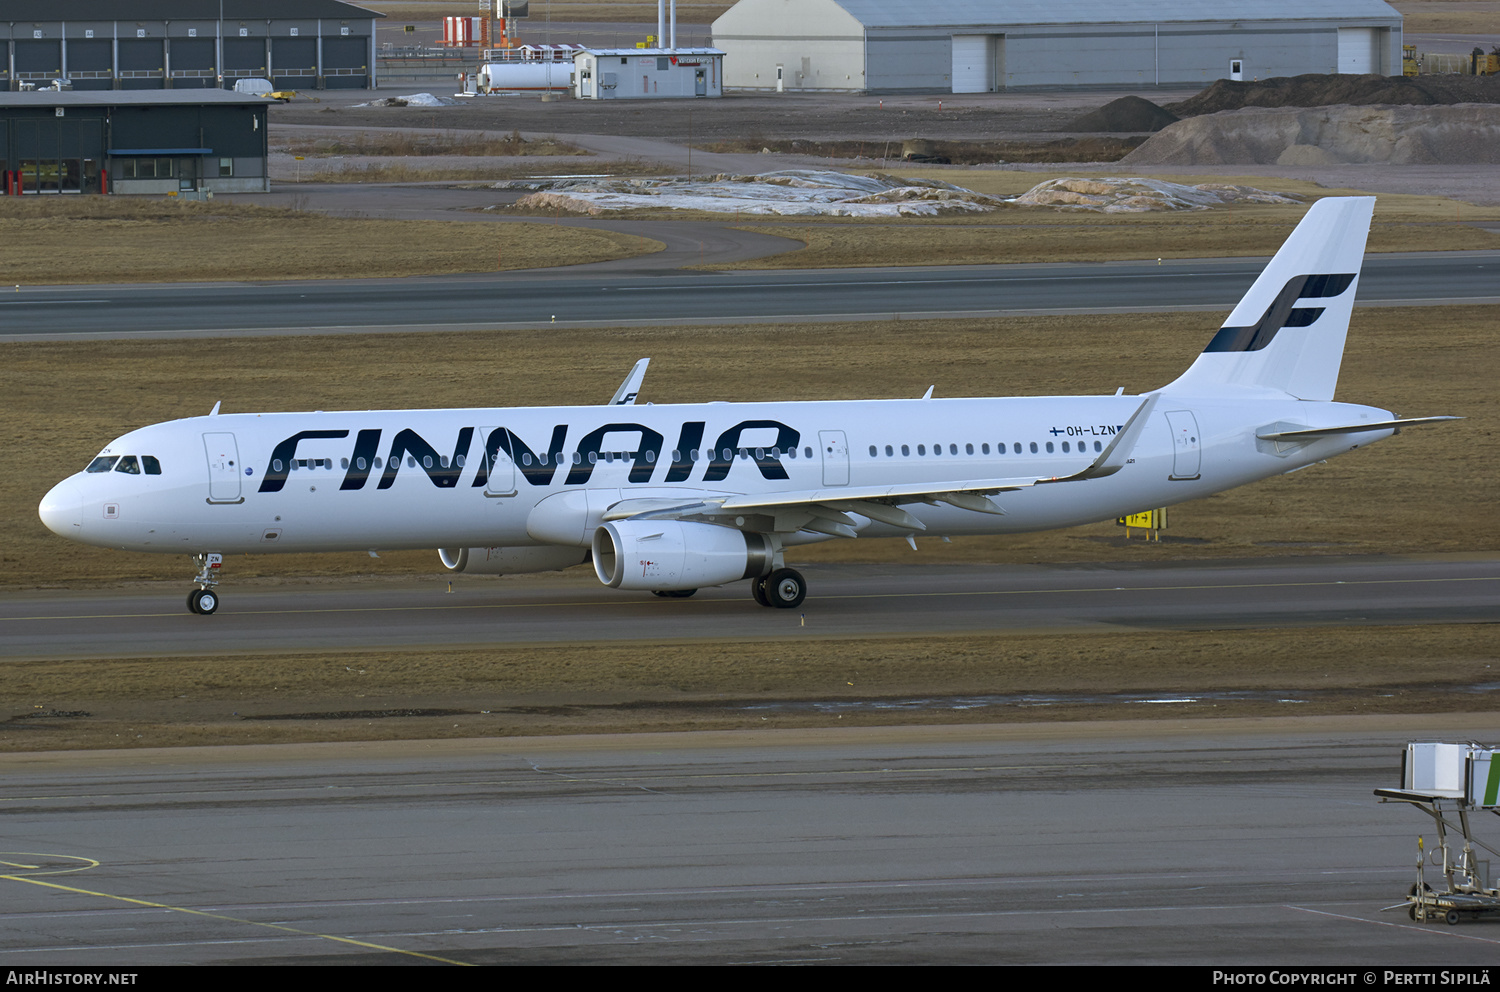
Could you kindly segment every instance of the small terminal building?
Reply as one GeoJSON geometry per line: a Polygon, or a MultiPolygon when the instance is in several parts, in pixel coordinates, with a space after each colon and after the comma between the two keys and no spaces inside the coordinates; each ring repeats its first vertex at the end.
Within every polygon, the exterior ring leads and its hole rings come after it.
{"type": "Polygon", "coordinates": [[[723,52],[715,48],[631,49],[587,49],[575,55],[573,61],[573,97],[580,99],[667,99],[723,96],[723,52]]]}
{"type": "Polygon", "coordinates": [[[202,89],[127,93],[47,90],[0,94],[0,193],[7,195],[83,193],[124,193],[269,192],[266,100],[252,95],[202,89]]]}
{"type": "Polygon", "coordinates": [[[233,88],[236,79],[268,78],[276,89],[375,88],[375,20],[385,15],[337,0],[6,0],[0,15],[0,90],[17,91],[48,86],[54,78],[66,80],[77,90],[233,88]]]}
{"type": "Polygon", "coordinates": [[[1231,5],[1172,0],[830,0],[741,0],[712,24],[713,43],[724,51],[725,88],[773,91],[841,91],[871,93],[978,93],[1020,88],[1203,86],[1221,78],[1250,80],[1313,73],[1402,74],[1402,17],[1385,0],[1263,0],[1231,5]]]}

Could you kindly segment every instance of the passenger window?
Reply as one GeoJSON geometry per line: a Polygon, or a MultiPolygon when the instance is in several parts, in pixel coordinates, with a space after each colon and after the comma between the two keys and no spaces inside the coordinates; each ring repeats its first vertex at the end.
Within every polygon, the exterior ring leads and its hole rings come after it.
{"type": "Polygon", "coordinates": [[[901,446],[901,450],[903,457],[909,457],[910,453],[909,446],[904,444],[901,446]]]}
{"type": "Polygon", "coordinates": [[[119,456],[100,456],[93,460],[87,467],[86,472],[91,473],[98,473],[110,471],[119,456]]]}
{"type": "MultiPolygon", "coordinates": [[[[1038,452],[1038,444],[1035,442],[1030,442],[1030,452],[1034,454],[1038,452]]],[[[1019,449],[1019,444],[1017,446],[1019,449]]]]}
{"type": "Polygon", "coordinates": [[[813,449],[809,446],[804,448],[805,457],[809,458],[813,458],[813,449]]]}
{"type": "Polygon", "coordinates": [[[1054,452],[1054,446],[1053,442],[1049,441],[1046,444],[1046,449],[1049,454],[1054,452]]]}
{"type": "Polygon", "coordinates": [[[981,445],[983,455],[990,455],[990,445],[986,442],[981,445]]]}
{"type": "Polygon", "coordinates": [[[967,455],[974,455],[974,448],[972,443],[967,443],[965,447],[967,455]]]}
{"type": "Polygon", "coordinates": [[[146,475],[162,475],[160,464],[158,460],[155,456],[142,456],[141,461],[146,475]]]}
{"type": "Polygon", "coordinates": [[[135,456],[122,456],[114,471],[129,474],[140,474],[140,469],[137,460],[135,456]]]}
{"type": "MultiPolygon", "coordinates": [[[[957,455],[957,445],[953,443],[950,443],[949,448],[949,452],[953,455],[957,455]]],[[[972,453],[972,447],[970,447],[970,453],[972,453]]]]}
{"type": "Polygon", "coordinates": [[[893,457],[893,449],[891,445],[885,445],[885,453],[887,457],[893,457]]]}
{"type": "MultiPolygon", "coordinates": [[[[1070,448],[1069,442],[1065,441],[1062,444],[1062,451],[1069,454],[1070,448]]],[[[1050,445],[1049,448],[1050,451],[1050,445]]]]}
{"type": "Polygon", "coordinates": [[[877,448],[874,444],[869,447],[869,453],[872,458],[877,456],[877,448]]]}

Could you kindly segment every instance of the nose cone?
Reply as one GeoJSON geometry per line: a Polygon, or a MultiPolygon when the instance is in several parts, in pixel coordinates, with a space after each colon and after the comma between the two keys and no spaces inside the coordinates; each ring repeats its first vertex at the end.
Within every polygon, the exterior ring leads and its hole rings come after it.
{"type": "Polygon", "coordinates": [[[83,499],[77,485],[70,480],[65,480],[49,491],[39,505],[38,512],[43,524],[55,534],[76,540],[81,532],[83,499]]]}

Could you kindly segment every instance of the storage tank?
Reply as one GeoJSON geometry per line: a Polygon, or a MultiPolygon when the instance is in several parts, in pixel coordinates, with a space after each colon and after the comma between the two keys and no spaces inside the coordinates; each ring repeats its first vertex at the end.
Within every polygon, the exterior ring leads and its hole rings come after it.
{"type": "Polygon", "coordinates": [[[580,45],[554,45],[524,46],[513,49],[487,50],[477,75],[477,92],[565,90],[570,89],[574,54],[581,49],[580,45]]]}

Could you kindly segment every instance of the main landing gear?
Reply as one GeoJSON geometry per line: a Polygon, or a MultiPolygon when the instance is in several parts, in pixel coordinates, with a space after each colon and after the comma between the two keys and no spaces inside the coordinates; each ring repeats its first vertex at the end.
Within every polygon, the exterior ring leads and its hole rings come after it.
{"type": "Polygon", "coordinates": [[[191,591],[187,598],[187,607],[193,614],[210,615],[216,612],[220,604],[220,598],[213,589],[218,584],[217,571],[222,565],[222,555],[218,553],[204,553],[193,556],[193,560],[199,567],[199,572],[194,581],[196,588],[191,591]]]}
{"type": "Polygon", "coordinates": [[[763,606],[790,609],[801,605],[805,599],[807,589],[804,577],[794,569],[783,568],[772,571],[768,576],[751,580],[751,592],[756,602],[763,606]]]}

